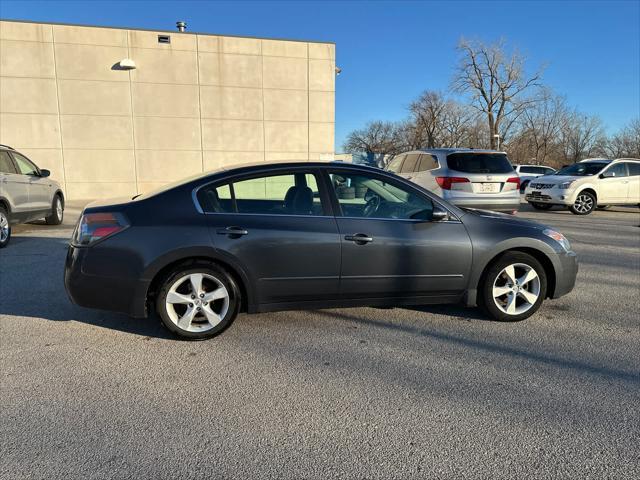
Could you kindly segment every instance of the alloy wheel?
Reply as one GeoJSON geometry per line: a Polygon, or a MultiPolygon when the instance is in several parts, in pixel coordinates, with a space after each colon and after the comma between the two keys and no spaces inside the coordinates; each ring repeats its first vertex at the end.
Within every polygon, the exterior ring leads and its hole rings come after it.
{"type": "Polygon", "coordinates": [[[55,205],[55,209],[56,213],[58,219],[62,219],[63,211],[62,203],[59,197],[56,197],[55,205]]]}
{"type": "Polygon", "coordinates": [[[4,213],[0,211],[0,242],[5,242],[7,239],[9,235],[9,223],[7,218],[4,213]]]}
{"type": "Polygon", "coordinates": [[[529,265],[522,263],[516,263],[507,266],[499,273],[494,281],[492,289],[492,295],[496,306],[503,312],[509,315],[519,315],[527,311],[533,307],[539,299],[540,293],[540,279],[536,271],[529,265]]]}
{"type": "Polygon", "coordinates": [[[211,275],[203,273],[191,273],[180,278],[173,283],[167,293],[165,303],[167,313],[171,321],[182,330],[190,332],[205,332],[217,326],[224,318],[229,310],[230,298],[228,290],[220,280],[211,275]]]}
{"type": "Polygon", "coordinates": [[[575,210],[580,213],[586,213],[592,210],[594,205],[594,200],[590,195],[584,194],[580,194],[576,199],[574,206],[575,210]]]}

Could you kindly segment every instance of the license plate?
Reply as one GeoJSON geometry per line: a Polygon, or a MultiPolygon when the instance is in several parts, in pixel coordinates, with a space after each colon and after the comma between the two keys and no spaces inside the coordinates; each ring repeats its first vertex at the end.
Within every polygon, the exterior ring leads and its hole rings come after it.
{"type": "Polygon", "coordinates": [[[484,193],[498,193],[500,190],[500,184],[498,183],[480,183],[479,186],[479,192],[484,193]]]}

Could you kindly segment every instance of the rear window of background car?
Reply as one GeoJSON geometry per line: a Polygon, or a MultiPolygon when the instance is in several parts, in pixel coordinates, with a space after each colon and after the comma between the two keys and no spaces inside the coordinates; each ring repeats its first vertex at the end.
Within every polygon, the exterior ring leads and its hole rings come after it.
{"type": "Polygon", "coordinates": [[[402,167],[403,160],[404,160],[406,156],[404,155],[400,155],[398,156],[393,158],[389,164],[387,168],[387,170],[392,172],[394,173],[398,173],[402,167]]]}
{"type": "Polygon", "coordinates": [[[640,174],[640,162],[629,162],[625,164],[627,164],[629,172],[629,176],[639,176],[640,174]]]}
{"type": "Polygon", "coordinates": [[[447,164],[450,169],[465,173],[492,174],[510,173],[514,171],[513,168],[506,155],[502,154],[463,152],[465,153],[454,153],[447,156],[447,164]]]}
{"type": "Polygon", "coordinates": [[[402,173],[412,173],[415,171],[419,156],[421,156],[418,154],[408,154],[404,162],[400,171],[402,173]]]}
{"type": "Polygon", "coordinates": [[[435,169],[439,167],[438,161],[436,156],[429,154],[422,154],[419,158],[418,166],[416,171],[420,172],[435,169]]]}

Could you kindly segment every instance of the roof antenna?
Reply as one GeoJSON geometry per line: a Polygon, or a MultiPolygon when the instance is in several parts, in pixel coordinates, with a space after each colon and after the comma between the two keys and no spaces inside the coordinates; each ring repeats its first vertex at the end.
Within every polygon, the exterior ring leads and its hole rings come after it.
{"type": "Polygon", "coordinates": [[[179,32],[184,32],[186,29],[187,24],[183,21],[177,21],[176,24],[177,28],[179,32]]]}

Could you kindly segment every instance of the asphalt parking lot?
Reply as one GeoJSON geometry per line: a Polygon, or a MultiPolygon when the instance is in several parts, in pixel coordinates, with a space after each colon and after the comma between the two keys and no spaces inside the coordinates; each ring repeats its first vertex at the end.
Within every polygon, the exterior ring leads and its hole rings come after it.
{"type": "Polygon", "coordinates": [[[62,274],[66,245],[78,210],[69,210],[65,224],[59,227],[32,224],[16,227],[11,245],[0,252],[1,478],[357,478],[558,478],[640,478],[640,211],[632,208],[598,212],[581,218],[566,211],[534,212],[525,207],[519,215],[555,226],[571,240],[581,264],[576,290],[568,296],[546,303],[535,317],[513,325],[491,322],[474,309],[446,307],[380,309],[366,308],[243,315],[221,337],[205,342],[175,341],[156,319],[134,320],[118,314],[87,310],[70,304],[63,289],[62,274]]]}

